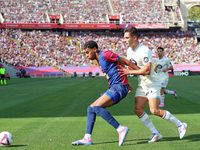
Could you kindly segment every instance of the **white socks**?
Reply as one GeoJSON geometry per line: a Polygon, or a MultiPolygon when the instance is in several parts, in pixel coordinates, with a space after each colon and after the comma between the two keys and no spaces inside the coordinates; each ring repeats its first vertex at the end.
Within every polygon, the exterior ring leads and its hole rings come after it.
{"type": "Polygon", "coordinates": [[[143,115],[142,114],[139,118],[140,120],[143,124],[145,126],[153,133],[159,133],[155,127],[154,126],[149,116],[144,112],[143,115]]]}
{"type": "Polygon", "coordinates": [[[178,127],[180,125],[181,121],[180,121],[169,112],[165,110],[165,113],[162,118],[169,121],[170,122],[174,124],[178,127]]]}
{"type": "Polygon", "coordinates": [[[119,132],[121,131],[125,128],[123,126],[119,125],[120,126],[116,129],[118,133],[119,132]]]}
{"type": "Polygon", "coordinates": [[[165,89],[165,93],[168,94],[174,94],[174,91],[169,90],[165,89]]]}
{"type": "Polygon", "coordinates": [[[163,104],[164,104],[165,94],[163,94],[162,96],[161,94],[160,103],[163,104]]]}
{"type": "Polygon", "coordinates": [[[90,140],[91,138],[91,134],[86,133],[84,137],[85,139],[90,140]]]}

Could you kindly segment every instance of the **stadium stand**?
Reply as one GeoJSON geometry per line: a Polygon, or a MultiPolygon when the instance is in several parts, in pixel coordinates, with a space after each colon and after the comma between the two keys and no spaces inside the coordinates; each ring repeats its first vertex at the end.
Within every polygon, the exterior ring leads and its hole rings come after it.
{"type": "MultiPolygon", "coordinates": [[[[48,31],[43,32],[34,30],[30,31],[12,30],[12,33],[7,30],[2,30],[1,45],[4,51],[1,51],[1,56],[10,64],[14,66],[48,66],[48,64],[42,61],[22,47],[20,44],[28,47],[31,51],[35,53],[40,57],[46,60],[50,63],[56,66],[62,67],[67,66],[84,66],[89,65],[89,62],[85,59],[83,54],[81,48],[86,41],[90,40],[94,40],[98,42],[100,50],[110,50],[115,52],[122,56],[125,56],[127,47],[123,41],[123,37],[121,32],[111,32],[107,33],[103,32],[73,32],[71,37],[66,37],[60,33],[55,33],[48,31]],[[17,38],[17,42],[13,40],[17,38]],[[80,47],[76,46],[80,44],[80,47]],[[13,37],[14,39],[10,38],[13,37]]],[[[155,58],[155,52],[158,46],[162,46],[165,48],[166,56],[169,57],[174,64],[179,64],[186,63],[190,64],[199,62],[199,50],[197,45],[194,39],[194,34],[188,31],[186,32],[176,31],[178,32],[141,32],[140,42],[148,46],[152,51],[155,58]]]]}
{"type": "Polygon", "coordinates": [[[1,30],[0,35],[1,33],[0,40],[0,47],[2,48],[0,52],[1,57],[1,61],[6,63],[7,64],[14,66],[41,66],[46,65],[46,64],[33,55],[24,48],[17,42],[21,42],[14,39],[17,39],[20,34],[23,33],[19,30],[12,30],[12,32],[11,32],[7,30],[1,30]],[[17,35],[18,33],[19,35],[17,35]]]}
{"type": "Polygon", "coordinates": [[[62,17],[63,23],[110,23],[107,15],[112,14],[117,14],[121,16],[120,23],[167,23],[176,21],[176,19],[181,20],[181,16],[178,5],[174,6],[175,10],[174,11],[176,17],[172,17],[173,14],[165,9],[165,3],[169,5],[169,1],[155,0],[109,0],[93,0],[89,1],[83,0],[36,0],[38,1],[32,0],[19,0],[15,1],[11,0],[0,1],[1,6],[0,10],[3,15],[6,23],[43,23],[47,22],[50,23],[51,21],[49,17],[51,15],[57,15],[59,22],[54,18],[54,23],[60,23],[62,17]]]}
{"type": "Polygon", "coordinates": [[[67,23],[104,23],[106,22],[105,15],[109,12],[108,9],[107,5],[106,0],[91,0],[93,1],[79,0],[74,1],[68,0],[51,0],[52,5],[55,14],[62,14],[64,19],[64,22],[67,23]]]}
{"type": "Polygon", "coordinates": [[[33,23],[37,22],[38,23],[43,23],[47,22],[45,15],[46,12],[48,12],[48,8],[45,0],[36,0],[38,1],[32,0],[19,0],[15,1],[11,0],[6,0],[4,1],[0,1],[1,11],[4,15],[5,19],[5,22],[16,23],[33,23]]]}
{"type": "Polygon", "coordinates": [[[122,15],[122,22],[125,23],[147,23],[151,22],[154,23],[158,23],[169,22],[169,13],[167,10],[166,12],[163,4],[162,6],[162,1],[160,0],[141,0],[143,1],[135,0],[131,0],[133,1],[127,0],[112,0],[115,12],[117,13],[121,13],[122,15]]]}

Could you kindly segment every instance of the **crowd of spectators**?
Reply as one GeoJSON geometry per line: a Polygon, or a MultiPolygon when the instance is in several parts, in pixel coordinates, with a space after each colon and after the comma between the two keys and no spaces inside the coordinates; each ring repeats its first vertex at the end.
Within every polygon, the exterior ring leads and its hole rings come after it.
{"type": "Polygon", "coordinates": [[[84,57],[79,48],[77,48],[78,44],[78,42],[76,46],[76,42],[72,39],[67,38],[65,32],[61,33],[55,33],[48,31],[42,32],[38,30],[28,31],[14,30],[10,31],[6,30],[1,30],[3,36],[1,36],[0,41],[2,44],[3,50],[1,51],[0,49],[0,54],[3,59],[8,63],[14,66],[47,66],[49,63],[53,65],[62,67],[63,66],[74,65],[72,66],[82,65],[86,65],[88,62],[84,58],[84,57]],[[19,42],[17,42],[10,38],[13,38],[17,40],[19,42]],[[43,59],[39,60],[37,57],[41,58],[43,59]],[[47,62],[43,61],[40,60],[42,60],[46,60],[47,62]],[[33,52],[33,54],[30,53],[33,52]]]}
{"type": "Polygon", "coordinates": [[[12,23],[44,23],[48,21],[47,18],[47,14],[56,15],[62,15],[64,19],[64,22],[71,23],[104,23],[106,22],[105,17],[109,12],[107,6],[107,1],[105,0],[94,0],[90,1],[82,0],[75,0],[77,1],[71,0],[36,0],[38,1],[32,0],[19,0],[15,1],[11,0],[2,0],[4,1],[0,1],[0,11],[5,19],[5,22],[12,23]]]}
{"type": "MultiPolygon", "coordinates": [[[[107,14],[111,14],[111,6],[113,6],[114,12],[117,14],[121,14],[122,22],[123,23],[167,23],[171,21],[169,18],[169,11],[165,11],[164,5],[162,0],[110,0],[111,4],[110,6],[107,0],[47,0],[15,0],[17,1],[11,0],[0,0],[0,11],[3,15],[5,22],[12,23],[44,23],[50,21],[47,15],[62,15],[64,23],[105,23],[109,21],[105,18],[107,14]]],[[[176,8],[176,14],[180,20],[180,13],[179,8],[176,8]]]]}
{"type": "Polygon", "coordinates": [[[15,35],[17,31],[18,32],[20,31],[15,30],[11,32],[7,31],[9,30],[2,30],[4,29],[0,30],[0,57],[2,62],[10,65],[15,67],[20,66],[43,66],[47,64],[43,61],[42,61],[34,55],[29,52],[24,48],[16,41],[13,39],[17,39],[19,38],[15,35]]]}
{"type": "Polygon", "coordinates": [[[51,0],[53,5],[53,8],[56,14],[62,14],[64,18],[64,22],[69,23],[104,23],[106,22],[105,17],[109,12],[107,5],[106,0],[92,0],[88,1],[84,0],[78,0],[74,1],[68,0],[51,0]]]}
{"type": "MultiPolygon", "coordinates": [[[[93,40],[97,42],[100,50],[109,50],[113,51],[117,53],[121,56],[126,56],[126,52],[127,48],[123,40],[123,36],[122,32],[72,32],[72,37],[68,37],[65,32],[61,33],[55,33],[48,30],[42,32],[38,30],[28,31],[14,30],[10,31],[6,30],[1,30],[0,45],[0,57],[4,59],[8,63],[14,66],[46,66],[50,64],[61,67],[66,66],[84,66],[93,64],[84,57],[84,55],[82,48],[84,43],[89,40],[93,40]],[[43,59],[38,59],[37,57],[41,58],[43,59]],[[30,51],[26,50],[29,49],[30,51]]],[[[160,46],[164,47],[166,57],[170,58],[173,64],[195,64],[200,63],[200,46],[196,44],[193,33],[188,31],[184,32],[180,31],[174,32],[144,32],[144,31],[140,33],[139,41],[143,44],[147,45],[151,49],[153,53],[153,58],[157,57],[156,56],[156,49],[160,46]]]]}
{"type": "Polygon", "coordinates": [[[15,0],[17,1],[11,0],[2,0],[4,1],[0,1],[0,12],[2,13],[5,20],[5,22],[12,23],[43,23],[47,22],[45,15],[48,11],[48,8],[45,0],[36,0],[38,1],[32,0],[15,0]]]}
{"type": "MultiPolygon", "coordinates": [[[[184,31],[168,32],[156,32],[150,31],[152,32],[141,32],[141,34],[139,40],[141,43],[146,45],[152,50],[154,59],[156,57],[156,53],[157,47],[161,46],[165,48],[165,53],[166,57],[170,58],[174,65],[175,64],[195,64],[200,63],[200,45],[196,44],[197,43],[194,38],[194,33],[193,33],[189,31],[182,32],[184,31]]],[[[82,46],[86,41],[90,40],[94,40],[98,42],[99,44],[100,49],[105,50],[111,50],[118,53],[118,54],[122,56],[126,56],[126,52],[127,48],[123,40],[123,36],[122,33],[95,33],[85,34],[87,33],[77,32],[79,33],[74,33],[74,37],[78,42],[79,40],[82,46]]]]}
{"type": "Polygon", "coordinates": [[[165,23],[170,22],[169,17],[169,12],[165,10],[162,4],[162,0],[112,0],[115,12],[118,13],[120,13],[122,17],[122,22],[125,23],[136,23],[134,22],[141,23],[165,23]]]}

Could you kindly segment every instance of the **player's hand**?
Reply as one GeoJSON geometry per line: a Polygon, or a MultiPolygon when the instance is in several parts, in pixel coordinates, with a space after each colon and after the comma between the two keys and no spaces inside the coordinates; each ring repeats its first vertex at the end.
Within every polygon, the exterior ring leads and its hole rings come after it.
{"type": "Polygon", "coordinates": [[[168,70],[166,69],[161,70],[164,72],[165,72],[168,70]]]}
{"type": "Polygon", "coordinates": [[[131,93],[133,91],[133,87],[130,85],[129,84],[129,89],[128,93],[131,93]]]}
{"type": "Polygon", "coordinates": [[[123,76],[131,74],[129,69],[126,68],[122,66],[120,66],[120,68],[118,70],[122,77],[123,76]]]}

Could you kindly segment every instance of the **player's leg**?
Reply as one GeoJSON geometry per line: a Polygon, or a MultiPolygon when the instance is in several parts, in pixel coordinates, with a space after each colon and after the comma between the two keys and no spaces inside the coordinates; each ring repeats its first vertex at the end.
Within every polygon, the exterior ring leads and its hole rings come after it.
{"type": "Polygon", "coordinates": [[[96,113],[94,112],[92,107],[90,106],[88,106],[87,111],[87,119],[86,130],[84,138],[80,140],[73,142],[72,141],[72,145],[91,145],[93,144],[91,138],[92,133],[93,129],[96,119],[96,113]]]}
{"type": "Polygon", "coordinates": [[[100,97],[93,103],[88,107],[88,116],[86,129],[86,133],[84,138],[83,139],[72,143],[72,145],[90,145],[92,144],[91,138],[91,134],[93,129],[95,119],[94,118],[94,113],[99,115],[100,116],[110,124],[118,131],[120,140],[119,141],[119,145],[120,147],[123,143],[129,130],[128,127],[121,126],[115,119],[105,108],[117,103],[127,95],[128,91],[128,86],[126,86],[124,90],[124,88],[121,89],[122,91],[120,92],[120,88],[122,88],[118,85],[117,84],[116,88],[107,90],[106,94],[104,94],[100,97]],[[119,90],[116,90],[117,89],[119,90]],[[89,144],[88,143],[89,141],[89,144]]]}
{"type": "Polygon", "coordinates": [[[172,115],[169,111],[160,109],[158,106],[160,100],[158,99],[160,98],[151,98],[153,99],[149,99],[149,104],[150,110],[153,115],[156,115],[164,119],[169,121],[170,122],[174,124],[178,127],[178,130],[180,135],[180,139],[181,139],[185,136],[187,128],[187,124],[182,122],[172,115]]]}
{"type": "Polygon", "coordinates": [[[161,88],[162,86],[161,90],[160,99],[160,103],[159,107],[164,107],[165,105],[164,100],[165,102],[165,89],[167,86],[169,80],[169,76],[164,76],[166,77],[162,77],[161,84],[161,88]]]}
{"type": "Polygon", "coordinates": [[[94,125],[96,118],[96,113],[108,122],[113,124],[110,125],[113,125],[116,129],[119,125],[120,124],[116,121],[115,120],[107,110],[102,107],[102,106],[107,107],[113,105],[114,103],[110,97],[104,94],[88,107],[87,112],[87,117],[86,132],[84,138],[80,140],[73,142],[72,141],[72,145],[91,145],[93,144],[91,138],[92,133],[94,125]]]}
{"type": "Polygon", "coordinates": [[[3,85],[3,80],[2,75],[0,75],[1,79],[1,85],[3,85]]]}
{"type": "Polygon", "coordinates": [[[3,81],[4,85],[6,85],[6,80],[4,76],[3,81]]]}
{"type": "Polygon", "coordinates": [[[176,90],[171,91],[173,90],[169,90],[165,89],[165,94],[170,94],[174,95],[175,99],[179,98],[178,97],[176,90]]]}
{"type": "Polygon", "coordinates": [[[86,132],[84,138],[80,140],[73,142],[72,141],[72,145],[91,145],[93,144],[91,138],[92,133],[94,125],[96,118],[96,114],[97,114],[103,118],[103,116],[105,120],[109,122],[110,121],[114,127],[119,126],[119,123],[117,122],[113,122],[115,121],[111,120],[115,118],[110,117],[111,115],[107,110],[102,107],[102,106],[107,107],[113,105],[114,103],[110,97],[104,94],[89,106],[88,105],[87,113],[87,117],[86,132]],[[97,112],[98,111],[100,112],[97,112]]]}
{"type": "Polygon", "coordinates": [[[172,90],[167,90],[166,88],[168,84],[169,78],[169,76],[167,76],[163,82],[163,86],[161,87],[164,87],[164,94],[170,94],[174,95],[175,99],[177,99],[177,94],[176,90],[170,91],[172,90]]]}
{"type": "Polygon", "coordinates": [[[165,110],[164,111],[164,115],[161,117],[166,120],[167,120],[172,123],[176,125],[178,127],[179,135],[180,135],[180,139],[184,138],[184,137],[186,134],[187,128],[187,124],[183,122],[182,122],[172,115],[169,111],[165,110]]]}
{"type": "Polygon", "coordinates": [[[124,142],[129,129],[128,127],[120,125],[117,121],[105,108],[113,105],[114,103],[113,101],[108,95],[105,94],[99,98],[105,99],[103,100],[101,100],[99,99],[98,103],[93,106],[93,108],[94,112],[104,119],[106,121],[116,129],[119,135],[119,146],[121,146],[124,142]],[[106,98],[110,100],[106,101],[109,103],[104,103],[102,102],[106,99],[106,98]]]}
{"type": "Polygon", "coordinates": [[[135,104],[135,110],[134,110],[136,114],[139,118],[140,120],[147,129],[152,132],[152,136],[150,141],[147,142],[149,143],[155,142],[161,139],[162,137],[162,136],[157,130],[153,124],[151,119],[148,115],[144,110],[145,107],[148,101],[141,87],[138,87],[136,91],[135,104]]]}
{"type": "Polygon", "coordinates": [[[160,102],[159,107],[164,107],[165,106],[164,101],[165,97],[164,90],[166,89],[162,88],[161,87],[161,91],[160,94],[161,92],[160,97],[160,102]]]}
{"type": "Polygon", "coordinates": [[[128,93],[129,89],[129,85],[115,84],[114,84],[95,102],[91,105],[91,106],[95,112],[110,124],[116,129],[119,135],[119,146],[121,146],[124,142],[129,129],[128,127],[120,125],[115,119],[105,108],[111,106],[120,102],[128,93]]]}
{"type": "MultiPolygon", "coordinates": [[[[152,135],[150,141],[147,142],[150,143],[151,143],[159,141],[162,137],[162,136],[157,130],[153,124],[153,123],[150,117],[145,113],[144,112],[143,116],[140,117],[141,122],[152,132],[152,135]]],[[[160,99],[157,104],[158,107],[160,101],[160,99]]]]}

